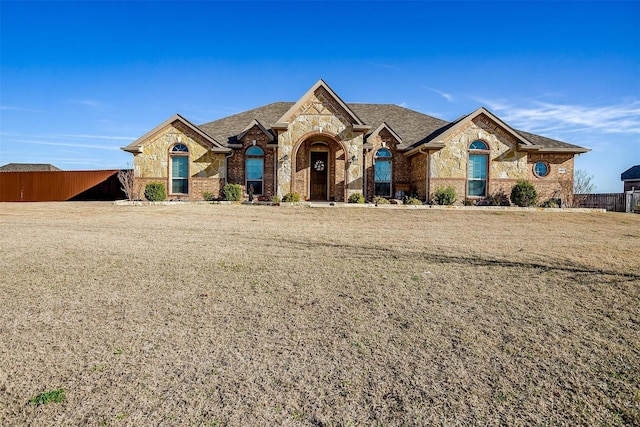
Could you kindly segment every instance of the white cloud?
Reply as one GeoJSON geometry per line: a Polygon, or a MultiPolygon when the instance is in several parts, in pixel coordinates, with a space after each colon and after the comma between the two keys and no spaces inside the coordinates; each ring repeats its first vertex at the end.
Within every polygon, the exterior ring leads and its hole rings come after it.
{"type": "Polygon", "coordinates": [[[79,99],[71,99],[67,101],[67,102],[84,106],[92,108],[96,108],[101,107],[106,105],[103,102],[95,100],[87,99],[77,100],[79,99]]]}
{"type": "Polygon", "coordinates": [[[4,105],[0,105],[0,110],[12,111],[27,112],[33,112],[37,113],[44,112],[41,110],[33,109],[18,107],[4,105]]]}
{"type": "Polygon", "coordinates": [[[617,104],[602,106],[573,105],[536,101],[530,101],[528,105],[510,104],[500,100],[495,101],[483,99],[477,99],[510,125],[527,131],[548,133],[553,132],[573,133],[578,132],[596,132],[611,134],[640,134],[640,101],[630,101],[617,104]]]}
{"type": "Polygon", "coordinates": [[[422,87],[437,94],[446,99],[447,101],[452,102],[453,102],[453,96],[450,94],[430,87],[426,87],[424,86],[422,87]]]}

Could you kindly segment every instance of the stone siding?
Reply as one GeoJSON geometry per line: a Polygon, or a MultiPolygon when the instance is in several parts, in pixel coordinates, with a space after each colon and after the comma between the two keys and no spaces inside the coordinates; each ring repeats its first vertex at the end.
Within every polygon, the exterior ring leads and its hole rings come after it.
{"type": "Polygon", "coordinates": [[[392,170],[392,174],[391,195],[394,196],[396,192],[401,191],[408,193],[412,190],[410,161],[402,152],[397,149],[399,142],[385,127],[378,133],[370,136],[367,141],[373,147],[370,153],[367,153],[365,160],[365,168],[367,175],[367,199],[372,199],[375,195],[374,169],[375,155],[380,148],[387,148],[391,152],[392,170]]]}
{"type": "Polygon", "coordinates": [[[203,192],[208,191],[218,197],[225,178],[225,158],[224,154],[210,152],[208,143],[203,141],[201,136],[177,120],[148,139],[142,146],[142,153],[134,154],[134,171],[136,179],[143,186],[150,182],[165,182],[168,198],[179,198],[193,200],[201,200],[203,192]],[[186,145],[189,151],[189,195],[171,195],[169,181],[170,171],[169,154],[172,147],[179,143],[186,145]]]}
{"type": "Polygon", "coordinates": [[[292,191],[298,192],[302,198],[309,199],[309,187],[304,182],[304,175],[308,176],[309,165],[305,163],[306,155],[300,157],[299,151],[309,149],[305,142],[316,139],[323,140],[327,137],[333,141],[331,147],[339,141],[346,148],[346,153],[338,154],[339,149],[333,148],[335,156],[330,157],[331,168],[335,173],[335,185],[330,190],[334,195],[336,201],[343,201],[351,193],[363,191],[362,172],[362,156],[363,136],[362,132],[354,132],[352,124],[348,114],[340,105],[324,88],[320,87],[290,117],[284,119],[289,120],[288,129],[278,131],[279,158],[288,157],[278,165],[278,192],[282,195],[292,191]],[[340,177],[340,171],[347,167],[346,176],[340,177]],[[350,162],[351,156],[356,156],[356,162],[350,162]],[[291,173],[295,168],[295,174],[291,173]]]}

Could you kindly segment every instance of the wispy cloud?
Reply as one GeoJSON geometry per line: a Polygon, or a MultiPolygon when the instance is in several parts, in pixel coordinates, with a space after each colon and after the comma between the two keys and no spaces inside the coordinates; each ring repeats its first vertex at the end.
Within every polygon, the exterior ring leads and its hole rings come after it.
{"type": "Polygon", "coordinates": [[[375,67],[393,70],[400,70],[400,67],[393,65],[389,64],[377,63],[372,63],[370,62],[367,64],[375,67]]]}
{"type": "Polygon", "coordinates": [[[44,112],[41,110],[27,108],[17,107],[4,105],[0,105],[0,110],[14,111],[25,112],[30,112],[39,113],[44,112]]]}
{"type": "Polygon", "coordinates": [[[119,147],[114,145],[87,144],[56,141],[37,140],[29,139],[13,139],[13,138],[6,141],[3,140],[3,142],[10,142],[20,144],[30,144],[51,146],[58,147],[86,148],[92,149],[107,150],[119,150],[119,147]]]}
{"type": "Polygon", "coordinates": [[[106,104],[102,102],[97,100],[87,99],[70,99],[66,102],[92,108],[97,108],[105,106],[106,104]]]}
{"type": "Polygon", "coordinates": [[[612,134],[640,134],[640,101],[634,100],[612,105],[598,106],[561,104],[537,101],[531,101],[526,105],[513,104],[502,100],[490,100],[475,98],[482,103],[512,126],[536,132],[555,132],[559,131],[567,133],[593,131],[612,134]]]}
{"type": "Polygon", "coordinates": [[[435,89],[430,87],[422,86],[423,88],[435,93],[446,99],[447,101],[452,102],[453,102],[453,97],[451,94],[435,89]]]}

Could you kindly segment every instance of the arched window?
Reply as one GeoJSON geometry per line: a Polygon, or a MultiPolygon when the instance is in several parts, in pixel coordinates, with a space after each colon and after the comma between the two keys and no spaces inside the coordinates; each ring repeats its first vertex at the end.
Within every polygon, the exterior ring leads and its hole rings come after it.
{"type": "Polygon", "coordinates": [[[385,197],[391,197],[392,193],[392,170],[391,151],[385,148],[381,148],[375,153],[374,160],[374,189],[375,195],[385,197]]]}
{"type": "Polygon", "coordinates": [[[252,186],[254,195],[263,195],[264,158],[264,153],[262,149],[256,146],[252,146],[245,152],[246,160],[246,190],[248,194],[252,186]]]}
{"type": "Polygon", "coordinates": [[[487,195],[488,162],[489,156],[488,152],[489,148],[485,142],[477,140],[471,143],[469,147],[468,175],[467,196],[476,197],[483,197],[487,195]]]}
{"type": "Polygon", "coordinates": [[[189,151],[187,146],[183,144],[176,144],[171,150],[169,155],[170,157],[170,170],[171,194],[188,194],[189,172],[189,151]]]}

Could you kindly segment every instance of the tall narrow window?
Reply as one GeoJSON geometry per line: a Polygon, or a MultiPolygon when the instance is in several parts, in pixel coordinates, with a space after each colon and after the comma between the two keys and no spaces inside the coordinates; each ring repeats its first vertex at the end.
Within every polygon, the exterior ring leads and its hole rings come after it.
{"type": "Polygon", "coordinates": [[[171,167],[171,194],[188,194],[189,172],[189,151],[185,144],[177,144],[172,149],[170,153],[171,167]]]}
{"type": "Polygon", "coordinates": [[[391,197],[392,191],[392,170],[391,153],[387,148],[382,148],[377,151],[375,155],[374,172],[374,187],[375,195],[386,197],[391,197]]]}
{"type": "Polygon", "coordinates": [[[246,190],[248,194],[252,186],[254,195],[262,195],[263,193],[264,156],[264,153],[262,149],[256,146],[251,146],[246,152],[246,190]]]}
{"type": "Polygon", "coordinates": [[[488,145],[482,141],[474,141],[469,147],[468,175],[467,196],[477,196],[482,197],[487,195],[488,156],[488,145]]]}

